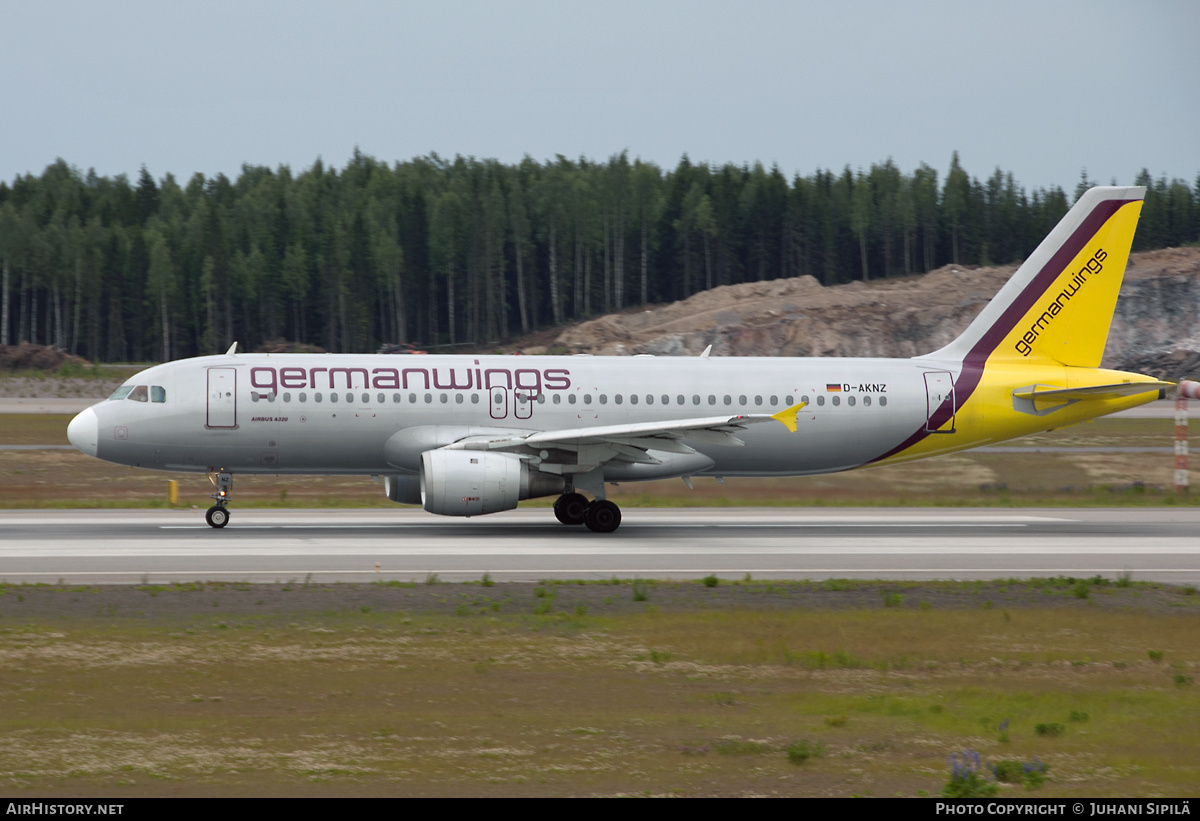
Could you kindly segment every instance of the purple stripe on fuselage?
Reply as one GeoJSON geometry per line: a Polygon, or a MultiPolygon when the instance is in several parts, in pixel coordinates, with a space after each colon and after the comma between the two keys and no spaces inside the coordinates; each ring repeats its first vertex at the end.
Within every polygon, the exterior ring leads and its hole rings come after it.
{"type": "MultiPolygon", "coordinates": [[[[1106,200],[1096,206],[1022,291],[985,332],[964,358],[963,367],[954,386],[954,394],[959,410],[964,406],[980,382],[986,362],[995,349],[1008,335],[1016,324],[1045,293],[1087,243],[1122,206],[1139,200],[1106,200]]],[[[931,434],[927,428],[938,429],[951,419],[955,411],[955,400],[951,397],[943,402],[930,418],[930,423],[917,430],[901,443],[881,455],[869,460],[868,464],[886,459],[911,447],[931,434]]]]}

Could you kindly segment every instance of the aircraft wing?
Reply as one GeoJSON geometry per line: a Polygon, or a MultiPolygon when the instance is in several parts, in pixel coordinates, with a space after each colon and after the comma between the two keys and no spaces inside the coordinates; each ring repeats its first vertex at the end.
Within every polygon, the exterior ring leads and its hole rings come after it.
{"type": "Polygon", "coordinates": [[[646,452],[652,450],[691,455],[696,451],[682,440],[686,439],[716,445],[740,446],[745,443],[735,435],[750,425],[774,421],[782,423],[792,431],[796,431],[796,414],[808,403],[800,403],[775,414],[748,414],[554,430],[496,437],[474,437],[448,445],[447,449],[502,451],[533,457],[541,464],[568,464],[576,466],[582,472],[612,461],[658,464],[660,460],[646,452]]]}

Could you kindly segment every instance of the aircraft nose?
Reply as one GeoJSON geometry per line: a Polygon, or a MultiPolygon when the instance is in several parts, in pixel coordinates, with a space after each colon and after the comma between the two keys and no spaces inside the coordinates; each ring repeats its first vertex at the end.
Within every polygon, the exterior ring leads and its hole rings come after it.
{"type": "Polygon", "coordinates": [[[97,456],[98,434],[98,419],[93,409],[89,407],[72,419],[68,426],[67,432],[68,438],[72,445],[82,452],[93,457],[97,456]]]}

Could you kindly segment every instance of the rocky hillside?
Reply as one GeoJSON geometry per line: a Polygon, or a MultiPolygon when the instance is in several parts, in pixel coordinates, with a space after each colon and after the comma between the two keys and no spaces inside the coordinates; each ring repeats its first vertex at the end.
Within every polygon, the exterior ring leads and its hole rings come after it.
{"type": "MultiPolygon", "coordinates": [[[[1015,270],[1015,266],[980,268],[947,266],[923,276],[826,287],[810,277],[720,287],[678,302],[643,311],[605,316],[567,329],[547,348],[566,349],[573,353],[695,355],[712,343],[713,354],[735,356],[876,356],[905,357],[930,352],[954,339],[1015,270]]],[[[1174,248],[1132,255],[1127,269],[1103,364],[1107,367],[1136,370],[1170,378],[1190,374],[1200,365],[1200,248],[1174,248]]],[[[546,350],[527,348],[529,354],[546,350]]]]}

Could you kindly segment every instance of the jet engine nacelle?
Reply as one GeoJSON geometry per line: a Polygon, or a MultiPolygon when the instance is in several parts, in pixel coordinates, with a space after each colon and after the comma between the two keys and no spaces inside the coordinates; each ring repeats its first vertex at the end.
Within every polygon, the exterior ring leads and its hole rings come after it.
{"type": "Polygon", "coordinates": [[[434,449],[421,454],[420,486],[424,510],[435,514],[457,516],[481,515],[515,508],[520,500],[563,493],[565,486],[564,478],[530,470],[528,463],[513,455],[480,451],[434,449]]]}

